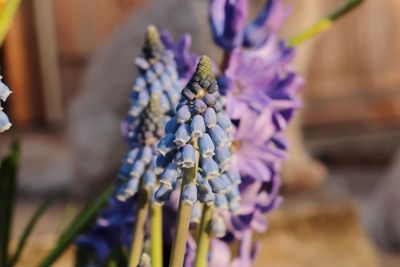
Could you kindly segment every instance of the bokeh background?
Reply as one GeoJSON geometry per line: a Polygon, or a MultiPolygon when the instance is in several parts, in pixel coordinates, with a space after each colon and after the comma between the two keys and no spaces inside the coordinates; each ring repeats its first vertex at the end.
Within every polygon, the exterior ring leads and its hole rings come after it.
{"type": "MultiPolygon", "coordinates": [[[[257,266],[292,267],[319,267],[340,266],[345,267],[400,266],[400,257],[396,249],[400,248],[400,151],[399,143],[400,131],[400,0],[367,0],[359,8],[336,23],[333,29],[299,46],[295,65],[307,81],[302,93],[304,106],[288,133],[292,146],[291,156],[283,171],[284,186],[283,191],[287,200],[281,210],[271,214],[269,232],[260,237],[262,244],[257,266]]],[[[29,245],[34,253],[25,253],[21,266],[31,266],[35,259],[50,247],[56,233],[60,231],[80,206],[113,180],[120,159],[125,151],[119,131],[119,123],[127,109],[130,82],[135,76],[133,60],[139,52],[145,25],[153,23],[162,29],[170,29],[176,38],[185,31],[193,33],[193,49],[198,52],[210,54],[217,59],[221,56],[212,42],[207,25],[207,0],[23,0],[13,21],[4,44],[0,49],[1,72],[13,93],[5,105],[13,124],[12,130],[0,136],[0,153],[6,153],[11,138],[18,136],[22,143],[22,164],[19,177],[19,196],[14,231],[16,238],[27,219],[44,195],[56,195],[58,200],[43,219],[29,245]]],[[[281,34],[285,38],[294,35],[345,1],[339,0],[287,0],[292,6],[292,12],[281,34]]],[[[70,266],[72,250],[55,266],[70,266]]],[[[262,0],[250,1],[254,9],[263,4],[262,0]]]]}

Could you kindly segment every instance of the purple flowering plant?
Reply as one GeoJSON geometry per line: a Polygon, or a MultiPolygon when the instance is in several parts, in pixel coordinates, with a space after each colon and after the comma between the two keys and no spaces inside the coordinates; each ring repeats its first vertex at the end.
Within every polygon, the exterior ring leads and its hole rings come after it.
{"type": "MultiPolygon", "coordinates": [[[[185,34],[176,42],[167,30],[160,34],[155,26],[148,26],[142,50],[134,62],[138,72],[129,95],[131,106],[121,128],[128,148],[114,183],[84,208],[62,233],[53,249],[39,262],[38,267],[50,267],[74,241],[76,245],[76,267],[138,267],[207,267],[253,267],[259,245],[253,235],[267,231],[266,214],[277,208],[283,202],[280,193],[280,170],[289,146],[283,135],[295,111],[302,106],[298,94],[304,82],[292,66],[295,54],[295,46],[332,26],[333,22],[360,4],[364,0],[349,0],[337,9],[289,40],[279,38],[279,30],[291,10],[282,0],[267,0],[254,18],[249,18],[249,0],[209,0],[209,21],[214,41],[223,51],[222,62],[218,65],[209,58],[191,52],[191,35],[185,34]]],[[[9,253],[8,245],[16,176],[19,159],[18,145],[15,143],[11,154],[0,162],[0,182],[5,201],[0,202],[0,222],[5,226],[0,234],[0,265],[12,267],[18,263],[25,242],[38,219],[50,204],[46,200],[38,209],[29,222],[14,253],[9,253]]],[[[9,129],[11,124],[1,105],[11,93],[0,77],[0,133],[9,129]]]]}
{"type": "MultiPolygon", "coordinates": [[[[174,267],[210,266],[221,267],[252,266],[256,256],[258,245],[252,237],[254,232],[266,232],[267,224],[265,214],[277,208],[283,202],[279,192],[281,181],[279,176],[281,165],[286,157],[288,145],[283,133],[287,128],[294,113],[302,105],[297,95],[305,81],[295,71],[292,65],[295,54],[294,46],[319,32],[324,26],[338,17],[334,12],[314,25],[312,31],[303,32],[288,41],[279,38],[279,30],[290,10],[281,0],[268,0],[252,21],[248,17],[248,0],[209,0],[209,21],[215,43],[225,52],[219,70],[215,73],[210,58],[190,53],[191,37],[187,34],[175,42],[169,32],[158,33],[154,26],[148,28],[142,53],[135,61],[140,75],[135,79],[131,96],[131,108],[122,128],[130,149],[125,157],[116,181],[116,187],[105,208],[99,212],[96,224],[87,232],[77,239],[78,251],[91,251],[92,255],[79,266],[105,266],[123,254],[125,261],[121,266],[148,266],[159,267],[167,265],[174,267]],[[231,251],[231,244],[234,240],[238,245],[238,251],[231,251]]],[[[346,6],[337,12],[343,14],[355,6],[346,6]]]]}

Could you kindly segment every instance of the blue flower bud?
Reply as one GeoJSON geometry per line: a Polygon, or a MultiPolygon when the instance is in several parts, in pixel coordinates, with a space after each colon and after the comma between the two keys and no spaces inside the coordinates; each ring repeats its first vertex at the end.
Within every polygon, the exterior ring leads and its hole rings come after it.
{"type": "Polygon", "coordinates": [[[176,118],[177,116],[177,122],[181,124],[185,123],[187,121],[191,118],[191,112],[190,114],[189,106],[185,105],[182,105],[177,111],[176,118]]]}
{"type": "Polygon", "coordinates": [[[182,201],[187,204],[192,205],[197,201],[197,193],[196,186],[191,183],[184,185],[181,197],[182,201]]]}
{"type": "Polygon", "coordinates": [[[196,112],[201,114],[205,112],[207,108],[207,106],[202,100],[198,99],[197,98],[194,102],[194,106],[193,104],[194,109],[196,112]]]}
{"type": "Polygon", "coordinates": [[[137,117],[143,110],[143,106],[139,105],[138,101],[137,103],[136,101],[134,105],[133,103],[131,107],[130,106],[129,114],[134,117],[137,117]]]}
{"type": "Polygon", "coordinates": [[[182,92],[182,94],[190,100],[193,100],[195,98],[196,94],[192,92],[189,88],[184,88],[182,92]]]}
{"type": "Polygon", "coordinates": [[[163,203],[168,200],[169,200],[171,194],[173,190],[173,189],[172,185],[162,183],[159,188],[155,191],[154,196],[154,200],[159,203],[163,203]]]}
{"type": "Polygon", "coordinates": [[[135,63],[137,67],[138,66],[140,69],[144,70],[147,70],[150,66],[150,65],[146,59],[142,57],[138,57],[135,59],[135,63]]]}
{"type": "Polygon", "coordinates": [[[214,154],[215,146],[211,138],[208,134],[204,134],[199,140],[199,150],[201,154],[202,158],[209,158],[213,156],[214,154]]]}
{"type": "Polygon", "coordinates": [[[178,78],[177,75],[176,66],[168,65],[167,67],[166,65],[166,70],[165,70],[170,76],[174,78],[178,78]]]}
{"type": "Polygon", "coordinates": [[[152,170],[147,170],[144,175],[143,178],[143,183],[146,188],[149,189],[153,188],[156,184],[157,180],[157,178],[155,174],[152,170]]]}
{"type": "Polygon", "coordinates": [[[161,168],[163,169],[167,167],[170,162],[171,162],[173,158],[173,154],[171,153],[170,153],[165,156],[161,155],[158,155],[156,159],[156,166],[161,168]]]}
{"type": "Polygon", "coordinates": [[[229,166],[230,166],[231,160],[231,153],[228,148],[222,147],[217,147],[215,150],[215,154],[214,158],[218,164],[219,164],[220,168],[225,169],[229,166]]]}
{"type": "Polygon", "coordinates": [[[157,94],[155,95],[161,96],[163,93],[163,89],[161,84],[159,80],[156,80],[151,84],[150,89],[150,93],[151,95],[153,94],[157,94]]]}
{"type": "Polygon", "coordinates": [[[175,137],[174,142],[177,146],[183,147],[184,145],[188,143],[191,137],[189,126],[190,125],[185,124],[181,124],[183,125],[180,125],[175,133],[175,137]]]}
{"type": "Polygon", "coordinates": [[[203,172],[206,179],[211,179],[216,177],[219,176],[219,171],[218,164],[211,158],[206,158],[201,160],[201,168],[203,172]]]}
{"type": "Polygon", "coordinates": [[[170,88],[172,85],[171,79],[170,78],[168,74],[166,73],[162,73],[160,77],[161,82],[163,86],[163,88],[170,89],[170,88]]]}
{"type": "Polygon", "coordinates": [[[132,90],[136,92],[139,92],[145,89],[146,85],[146,83],[145,79],[141,76],[139,76],[134,82],[134,84],[132,90]]]}
{"type": "Polygon", "coordinates": [[[0,133],[5,131],[9,129],[12,125],[9,120],[8,116],[2,111],[0,109],[0,133]]]}
{"type": "Polygon", "coordinates": [[[200,80],[199,84],[202,88],[207,89],[210,85],[211,84],[209,80],[202,79],[204,80],[200,80]]]}
{"type": "Polygon", "coordinates": [[[138,97],[138,101],[139,105],[143,107],[147,106],[147,105],[149,102],[150,98],[147,90],[142,90],[141,92],[140,90],[138,97]]]}
{"type": "Polygon", "coordinates": [[[196,94],[199,93],[200,90],[202,90],[202,88],[199,84],[198,82],[193,82],[191,86],[192,86],[192,91],[196,93],[196,94]]]}
{"type": "Polygon", "coordinates": [[[157,78],[156,74],[151,70],[147,70],[145,76],[146,74],[146,79],[148,83],[150,83],[154,82],[157,78]]]}
{"type": "Polygon", "coordinates": [[[126,195],[130,197],[137,193],[140,179],[130,179],[126,186],[125,190],[124,191],[126,195]]]}
{"type": "Polygon", "coordinates": [[[206,126],[209,128],[213,128],[217,123],[217,116],[214,109],[212,108],[207,108],[207,109],[204,114],[204,118],[206,126]]]}
{"type": "Polygon", "coordinates": [[[203,117],[200,115],[195,115],[192,120],[191,124],[191,128],[192,136],[197,138],[202,136],[205,131],[205,123],[203,117]]]}
{"type": "Polygon", "coordinates": [[[147,164],[150,163],[153,157],[153,149],[149,146],[144,146],[141,150],[141,161],[142,161],[147,164]]]}
{"type": "Polygon", "coordinates": [[[239,211],[240,207],[240,193],[238,187],[233,187],[226,195],[226,196],[228,200],[229,209],[232,213],[236,213],[239,211]]]}
{"type": "Polygon", "coordinates": [[[125,161],[121,167],[120,167],[119,171],[118,178],[123,179],[128,179],[132,168],[132,165],[125,161]]]}
{"type": "Polygon", "coordinates": [[[181,160],[180,165],[181,163],[182,168],[191,168],[195,166],[196,160],[195,154],[195,150],[193,146],[189,144],[188,144],[183,147],[182,152],[181,160]]]}
{"type": "Polygon", "coordinates": [[[215,198],[215,194],[212,191],[212,189],[210,185],[207,180],[205,180],[201,182],[198,182],[197,186],[199,201],[203,203],[210,203],[214,202],[215,198]]]}
{"type": "Polygon", "coordinates": [[[162,63],[158,62],[157,63],[153,65],[153,69],[154,71],[157,75],[161,75],[163,72],[164,71],[164,67],[162,63]]]}
{"type": "Polygon", "coordinates": [[[133,149],[128,152],[127,158],[126,156],[126,161],[131,164],[133,164],[133,162],[135,162],[138,157],[138,155],[140,151],[138,148],[135,148],[133,149]]]}
{"type": "Polygon", "coordinates": [[[213,216],[211,224],[211,230],[214,235],[219,238],[221,238],[225,236],[226,234],[226,225],[222,217],[216,215],[214,216],[213,216]]]}
{"type": "Polygon", "coordinates": [[[229,144],[229,140],[224,130],[218,125],[215,125],[217,126],[211,128],[209,131],[211,137],[214,143],[218,146],[223,147],[229,144]]]}
{"type": "Polygon", "coordinates": [[[165,126],[165,132],[168,133],[174,134],[176,131],[179,125],[177,122],[177,118],[175,117],[171,118],[173,119],[168,120],[168,121],[165,126]]]}
{"type": "Polygon", "coordinates": [[[174,155],[173,158],[175,159],[173,159],[175,163],[179,166],[182,164],[182,153],[181,151],[177,150],[174,155]]]}
{"type": "Polygon", "coordinates": [[[217,101],[217,98],[215,94],[209,94],[209,93],[204,96],[204,102],[208,105],[206,106],[213,107],[217,101]]]}
{"type": "Polygon", "coordinates": [[[144,162],[140,160],[136,160],[133,164],[130,174],[131,178],[131,180],[134,179],[139,179],[142,175],[144,172],[145,168],[145,164],[144,162]]]}
{"type": "Polygon", "coordinates": [[[231,182],[226,174],[223,174],[219,176],[208,180],[214,193],[222,194],[227,192],[230,188],[231,182]]]}
{"type": "Polygon", "coordinates": [[[221,103],[220,102],[216,102],[213,108],[214,108],[215,112],[221,112],[223,109],[223,107],[221,103]]]}
{"type": "Polygon", "coordinates": [[[228,210],[228,201],[225,195],[223,194],[215,194],[215,199],[214,203],[217,208],[223,210],[228,210]]]}
{"type": "Polygon", "coordinates": [[[228,170],[226,174],[227,174],[232,183],[237,185],[241,183],[241,177],[238,171],[236,170],[231,169],[229,170],[228,170]]]}
{"type": "Polygon", "coordinates": [[[232,126],[231,121],[230,119],[221,112],[220,111],[217,115],[217,119],[218,125],[219,125],[226,131],[230,131],[232,126]]]}
{"type": "Polygon", "coordinates": [[[178,90],[172,89],[168,90],[166,92],[171,102],[172,103],[176,103],[178,102],[180,98],[180,93],[179,95],[178,90]]]}
{"type": "Polygon", "coordinates": [[[196,202],[193,206],[191,212],[191,217],[190,221],[193,223],[199,223],[201,218],[202,212],[201,206],[200,202],[196,202]]]}
{"type": "Polygon", "coordinates": [[[173,149],[174,145],[175,135],[173,134],[166,134],[159,142],[157,145],[157,152],[162,155],[164,156],[173,149]]]}
{"type": "Polygon", "coordinates": [[[172,109],[171,104],[168,98],[165,94],[162,94],[160,97],[160,108],[163,112],[167,112],[172,109]]]}
{"type": "Polygon", "coordinates": [[[175,183],[178,176],[178,167],[174,162],[170,162],[163,172],[160,177],[160,182],[166,184],[168,184],[172,186],[173,183],[175,183]]]}

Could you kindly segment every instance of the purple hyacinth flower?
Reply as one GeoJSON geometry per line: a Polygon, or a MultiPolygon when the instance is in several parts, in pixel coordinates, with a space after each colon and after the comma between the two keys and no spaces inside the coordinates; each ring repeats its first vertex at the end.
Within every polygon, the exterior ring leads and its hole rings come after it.
{"type": "Polygon", "coordinates": [[[244,51],[237,49],[233,51],[229,64],[224,76],[225,82],[226,106],[228,114],[231,119],[237,120],[245,113],[252,112],[257,115],[264,113],[271,117],[277,130],[283,130],[286,126],[292,115],[294,110],[298,109],[301,105],[299,100],[297,94],[303,84],[303,79],[292,71],[289,63],[293,57],[293,53],[291,49],[288,50],[277,48],[277,52],[272,52],[267,48],[254,51],[244,51]]]}
{"type": "Polygon", "coordinates": [[[220,46],[224,49],[229,51],[237,47],[242,45],[243,40],[244,30],[246,22],[248,10],[248,0],[210,0],[209,9],[209,20],[213,36],[214,41],[220,46]]]}
{"type": "Polygon", "coordinates": [[[190,49],[192,40],[190,34],[185,34],[175,43],[169,31],[163,31],[160,36],[163,43],[167,49],[171,50],[174,54],[178,72],[179,78],[185,81],[189,80],[191,76],[195,70],[198,57],[195,53],[190,53],[190,49]]]}
{"type": "Polygon", "coordinates": [[[289,8],[284,4],[282,0],[268,0],[263,8],[259,12],[253,21],[247,23],[248,15],[248,0],[210,0],[209,9],[209,20],[213,36],[214,42],[228,52],[238,47],[244,46],[248,48],[257,48],[264,45],[271,36],[276,34],[289,13],[289,8]]]}
{"type": "Polygon", "coordinates": [[[244,40],[243,45],[246,47],[250,47],[254,48],[262,46],[266,42],[269,37],[277,32],[281,27],[286,18],[290,12],[290,8],[285,5],[282,0],[268,0],[263,8],[259,13],[254,20],[245,27],[244,40]]]}

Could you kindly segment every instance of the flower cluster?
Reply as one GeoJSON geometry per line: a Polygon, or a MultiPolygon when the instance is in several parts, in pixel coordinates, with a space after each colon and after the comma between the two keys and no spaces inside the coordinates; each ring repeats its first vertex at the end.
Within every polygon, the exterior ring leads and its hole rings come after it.
{"type": "MultiPolygon", "coordinates": [[[[8,130],[11,126],[12,125],[9,120],[8,116],[3,112],[3,108],[1,106],[1,101],[0,103],[0,133],[5,131],[8,130]]],[[[2,101],[6,101],[11,92],[7,86],[1,81],[2,77],[0,75],[0,100],[2,101]]]]}
{"type": "Polygon", "coordinates": [[[258,14],[253,21],[247,23],[248,15],[248,0],[210,0],[209,11],[209,18],[214,40],[219,46],[228,51],[235,49],[233,48],[244,46],[248,48],[256,48],[261,46],[278,30],[288,14],[288,8],[283,4],[282,0],[268,0],[263,8],[258,14]]]}
{"type": "MultiPolygon", "coordinates": [[[[286,157],[287,143],[282,133],[286,128],[294,112],[300,105],[297,94],[301,87],[303,82],[302,78],[293,71],[291,64],[294,57],[294,49],[287,46],[284,41],[279,39],[277,32],[287,14],[287,9],[280,0],[270,0],[255,20],[235,34],[241,41],[230,47],[223,46],[228,57],[227,67],[219,78],[220,89],[226,99],[226,110],[234,124],[233,135],[234,145],[233,165],[240,173],[242,181],[240,186],[241,202],[239,212],[233,216],[229,214],[224,216],[230,234],[239,240],[243,240],[243,233],[252,230],[263,233],[267,227],[265,214],[278,206],[283,201],[279,194],[280,181],[279,172],[283,161],[286,157]]],[[[235,4],[243,13],[247,13],[247,1],[227,2],[235,4]]],[[[242,17],[229,13],[226,8],[224,14],[225,18],[236,20],[242,17]]],[[[211,5],[220,3],[225,1],[211,1],[211,5]]]]}
{"type": "Polygon", "coordinates": [[[146,39],[142,53],[135,62],[139,70],[139,77],[136,78],[132,89],[131,102],[131,107],[125,124],[127,125],[127,138],[131,149],[125,158],[119,173],[120,181],[124,184],[119,189],[118,198],[123,201],[132,196],[138,191],[140,181],[142,176],[144,186],[149,189],[153,188],[157,181],[154,161],[155,155],[155,145],[164,133],[164,126],[166,121],[173,113],[180,97],[180,84],[174,59],[174,54],[169,50],[165,49],[159,37],[157,30],[154,26],[148,26],[146,39]]]}
{"type": "Polygon", "coordinates": [[[128,115],[123,124],[123,133],[128,143],[130,150],[125,156],[117,178],[117,189],[109,200],[108,206],[99,213],[96,225],[85,234],[79,237],[77,241],[78,247],[92,249],[95,253],[97,263],[102,264],[113,249],[117,247],[130,247],[132,238],[132,228],[136,221],[135,210],[137,206],[137,199],[133,197],[138,191],[141,182],[145,190],[152,191],[157,181],[157,172],[155,162],[155,145],[164,133],[164,126],[166,122],[174,112],[179,99],[181,88],[172,51],[165,49],[159,37],[157,29],[153,26],[148,26],[142,53],[135,61],[139,71],[139,77],[135,79],[131,96],[131,107],[128,115]]]}
{"type": "Polygon", "coordinates": [[[182,194],[182,201],[191,205],[199,201],[203,203],[214,203],[217,208],[229,208],[232,212],[238,209],[239,196],[238,185],[240,181],[240,176],[230,169],[231,165],[231,155],[230,146],[232,142],[232,127],[230,119],[224,114],[218,90],[217,82],[211,70],[211,63],[208,57],[202,56],[199,62],[195,73],[192,78],[182,92],[182,100],[178,105],[176,114],[166,125],[165,130],[166,134],[160,141],[157,146],[158,157],[156,163],[159,168],[163,170],[160,176],[160,186],[154,196],[156,201],[163,202],[169,199],[171,193],[176,186],[177,179],[181,177],[187,169],[196,168],[195,183],[190,183],[184,186],[182,194]]]}

